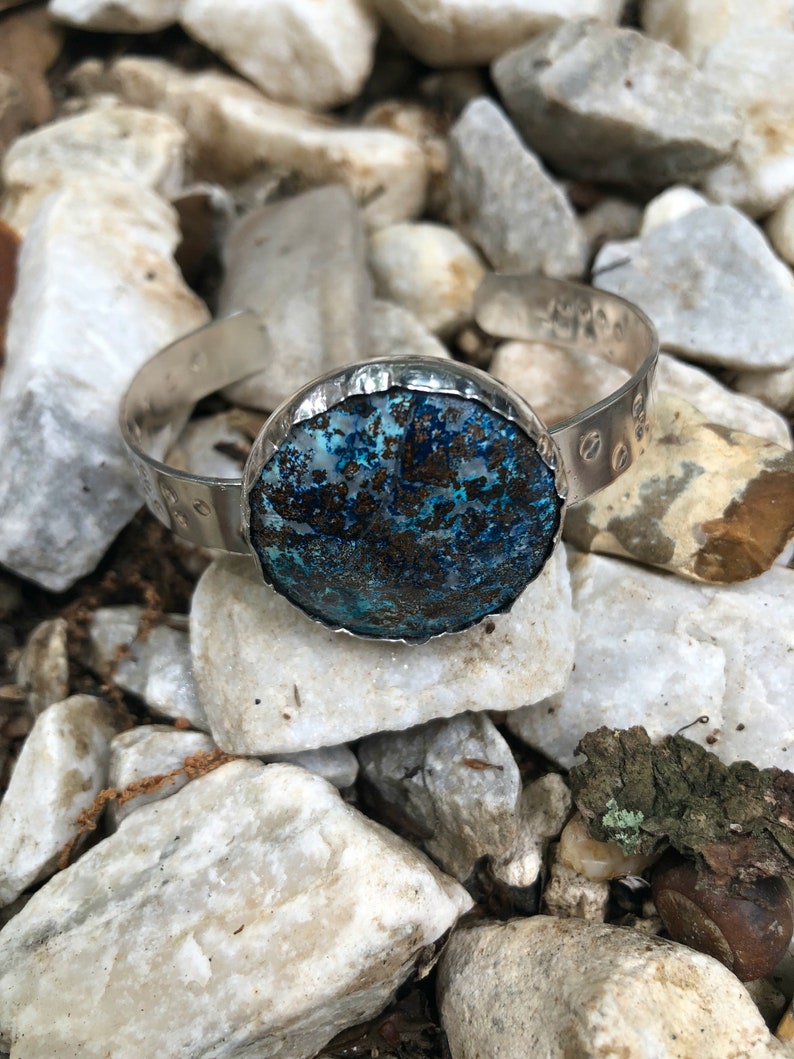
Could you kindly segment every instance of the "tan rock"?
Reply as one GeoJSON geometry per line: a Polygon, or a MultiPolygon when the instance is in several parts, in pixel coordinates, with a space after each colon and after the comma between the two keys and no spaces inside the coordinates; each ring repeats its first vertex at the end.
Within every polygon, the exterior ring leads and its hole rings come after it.
{"type": "Polygon", "coordinates": [[[641,0],[641,24],[647,35],[676,47],[693,62],[698,64],[713,45],[733,34],[742,35],[762,26],[784,30],[791,27],[791,12],[788,0],[755,0],[751,4],[745,0],[641,0]]]}
{"type": "Polygon", "coordinates": [[[63,28],[52,22],[45,8],[36,5],[4,18],[0,35],[0,69],[16,78],[20,86],[27,121],[33,125],[39,125],[49,120],[53,112],[53,99],[45,73],[54,63],[61,51],[64,35],[63,28]]]}
{"type": "Polygon", "coordinates": [[[645,455],[616,482],[567,513],[566,538],[585,550],[606,552],[672,571],[690,579],[712,583],[728,583],[749,579],[769,569],[794,534],[794,454],[770,442],[711,423],[688,403],[670,395],[661,395],[657,403],[657,419],[653,441],[645,455]]]}

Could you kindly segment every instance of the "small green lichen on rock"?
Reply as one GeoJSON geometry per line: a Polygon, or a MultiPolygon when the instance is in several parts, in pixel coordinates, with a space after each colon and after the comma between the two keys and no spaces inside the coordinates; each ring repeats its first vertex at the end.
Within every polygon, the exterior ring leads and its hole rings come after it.
{"type": "Polygon", "coordinates": [[[610,840],[618,844],[625,854],[630,855],[635,853],[639,840],[639,828],[643,821],[644,815],[641,811],[635,812],[620,808],[614,798],[610,798],[606,805],[607,811],[602,817],[601,822],[602,826],[610,835],[610,840]]]}

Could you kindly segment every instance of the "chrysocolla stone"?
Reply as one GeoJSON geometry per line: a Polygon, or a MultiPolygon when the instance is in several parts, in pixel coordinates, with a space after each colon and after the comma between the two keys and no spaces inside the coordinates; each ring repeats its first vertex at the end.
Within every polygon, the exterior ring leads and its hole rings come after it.
{"type": "Polygon", "coordinates": [[[563,506],[555,487],[554,474],[539,455],[532,439],[517,425],[475,400],[453,395],[395,387],[384,392],[348,397],[327,411],[294,425],[276,453],[269,459],[249,492],[251,541],[267,580],[314,619],[364,636],[420,642],[439,633],[464,629],[487,615],[507,608],[543,567],[552,550],[563,506]]]}

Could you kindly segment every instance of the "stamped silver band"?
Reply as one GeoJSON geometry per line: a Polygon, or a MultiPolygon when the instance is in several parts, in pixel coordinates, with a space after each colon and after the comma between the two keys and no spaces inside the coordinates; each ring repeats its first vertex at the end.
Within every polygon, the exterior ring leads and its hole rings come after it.
{"type": "MultiPolygon", "coordinates": [[[[617,296],[572,283],[535,276],[494,274],[486,277],[475,298],[475,320],[484,331],[496,338],[541,341],[570,350],[595,354],[633,373],[613,394],[548,429],[560,452],[568,483],[568,504],[579,502],[612,482],[639,457],[649,441],[658,343],[655,329],[643,312],[617,296]]],[[[133,380],[120,406],[120,428],[140,477],[147,505],[157,518],[179,536],[204,547],[248,554],[241,522],[242,478],[226,479],[197,476],[174,469],[162,461],[200,399],[250,375],[267,369],[269,354],[267,332],[252,312],[242,312],[208,325],[172,343],[144,365],[133,380]]]]}

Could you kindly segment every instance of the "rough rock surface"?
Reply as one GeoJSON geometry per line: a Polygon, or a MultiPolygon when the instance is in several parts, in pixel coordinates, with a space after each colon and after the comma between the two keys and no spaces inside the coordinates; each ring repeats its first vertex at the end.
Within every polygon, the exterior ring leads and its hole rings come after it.
{"type": "Polygon", "coordinates": [[[86,695],[75,695],[49,707],[40,714],[23,747],[0,806],[0,905],[6,906],[31,884],[52,873],[61,850],[79,834],[77,818],[106,784],[110,741],[115,731],[109,710],[99,699],[86,695]]]}
{"type": "Polygon", "coordinates": [[[471,242],[477,245],[496,270],[538,272],[557,277],[580,276],[584,271],[587,255],[586,240],[573,210],[562,190],[547,173],[538,158],[522,144],[515,130],[497,105],[485,98],[478,98],[468,105],[452,130],[450,138],[449,185],[449,213],[452,220],[471,242]]]}
{"type": "Polygon", "coordinates": [[[573,918],[590,922],[603,922],[606,918],[609,906],[610,888],[608,881],[592,879],[569,867],[560,857],[560,844],[556,843],[552,846],[548,861],[548,873],[543,890],[543,908],[548,914],[563,918],[573,918]]]}
{"type": "Polygon", "coordinates": [[[582,621],[573,673],[565,692],[508,715],[507,726],[519,737],[568,769],[577,762],[573,752],[580,736],[603,725],[621,729],[643,724],[653,741],[686,727],[686,736],[707,747],[727,763],[746,759],[760,767],[790,768],[794,742],[789,690],[794,678],[794,570],[779,566],[745,584],[722,588],[690,583],[610,558],[592,555],[572,556],[574,603],[582,621]]]}
{"type": "Polygon", "coordinates": [[[262,583],[249,560],[229,558],[215,561],[197,585],[191,616],[191,646],[197,690],[217,744],[228,752],[250,754],[289,752],[332,744],[389,729],[401,729],[466,710],[513,709],[558,691],[567,683],[577,622],[571,608],[564,555],[559,548],[539,578],[522,594],[509,614],[496,615],[466,632],[437,638],[419,646],[359,639],[323,629],[262,583]]]}
{"type": "Polygon", "coordinates": [[[4,454],[4,471],[0,485],[0,560],[17,573],[53,591],[62,591],[92,569],[118,532],[141,505],[138,482],[117,427],[118,403],[137,369],[164,345],[207,320],[205,307],[183,282],[171,256],[178,237],[171,208],[150,189],[125,179],[96,176],[73,181],[49,198],[29,230],[18,265],[18,282],[8,325],[5,370],[0,387],[0,446],[4,454]]]}
{"type": "Polygon", "coordinates": [[[442,955],[438,990],[442,1020],[453,1059],[476,1059],[483,1056],[518,1059],[533,1055],[559,1059],[572,1054],[586,1059],[612,1059],[616,1056],[657,1056],[674,1059],[770,1059],[786,1055],[785,1048],[771,1035],[747,991],[729,971],[714,960],[681,945],[624,928],[540,916],[501,923],[481,923],[455,932],[442,955]]]}
{"type": "Polygon", "coordinates": [[[569,21],[504,55],[493,64],[492,74],[507,109],[524,139],[548,164],[579,179],[589,179],[651,189],[696,179],[729,155],[740,134],[740,121],[731,103],[677,51],[636,32],[583,21],[569,21]]]}
{"type": "Polygon", "coordinates": [[[363,778],[392,818],[417,836],[422,847],[444,871],[463,881],[469,877],[477,861],[484,856],[501,856],[512,846],[518,834],[518,808],[521,786],[519,771],[508,745],[485,713],[468,713],[446,720],[438,720],[403,732],[378,734],[361,741],[357,750],[363,778]]]}
{"type": "Polygon", "coordinates": [[[254,1054],[309,1059],[340,1029],[375,1015],[407,976],[424,947],[439,938],[472,903],[465,892],[408,845],[342,802],[333,786],[291,766],[232,762],[193,782],[172,797],[134,811],[116,831],[40,890],[4,930],[0,984],[0,1043],[15,1054],[42,1059],[78,1052],[86,1057],[128,1059],[149,1055],[228,1057],[254,1054]]]}

